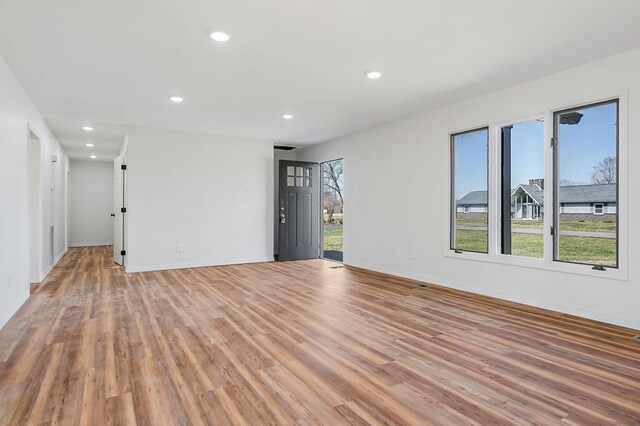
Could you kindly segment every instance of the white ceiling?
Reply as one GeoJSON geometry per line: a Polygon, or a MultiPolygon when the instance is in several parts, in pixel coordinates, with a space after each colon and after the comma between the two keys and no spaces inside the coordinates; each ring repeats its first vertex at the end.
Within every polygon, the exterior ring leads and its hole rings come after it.
{"type": "Polygon", "coordinates": [[[99,0],[0,0],[0,51],[68,151],[83,153],[82,144],[88,138],[80,128],[85,123],[94,124],[96,141],[121,143],[124,124],[263,138],[298,145],[324,141],[460,99],[522,82],[625,50],[640,46],[640,1],[634,0],[521,0],[406,0],[384,1],[360,0],[99,0]],[[214,42],[207,35],[214,30],[228,31],[233,38],[225,44],[214,42]],[[363,76],[368,70],[381,70],[384,77],[372,82],[363,76]],[[186,98],[182,104],[172,104],[166,97],[175,94],[186,98]],[[280,118],[284,111],[296,114],[289,122],[280,118]]]}
{"type": "Polygon", "coordinates": [[[98,161],[111,161],[118,155],[125,137],[126,128],[118,125],[110,125],[102,123],[89,123],[93,126],[94,130],[89,133],[81,129],[84,123],[73,120],[48,119],[48,124],[59,140],[64,146],[66,153],[73,159],[83,159],[88,160],[90,155],[96,155],[98,161]],[[87,147],[86,143],[91,143],[95,147],[87,147]]]}

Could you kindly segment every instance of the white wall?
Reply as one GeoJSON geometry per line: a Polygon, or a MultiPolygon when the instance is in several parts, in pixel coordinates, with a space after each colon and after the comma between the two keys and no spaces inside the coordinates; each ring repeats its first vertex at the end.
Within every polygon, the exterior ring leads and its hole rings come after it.
{"type": "Polygon", "coordinates": [[[127,146],[126,198],[127,202],[125,241],[126,256],[125,263],[127,272],[136,271],[269,261],[273,260],[273,141],[268,141],[140,128],[129,128],[127,146]],[[183,252],[177,253],[177,245],[182,245],[183,252]]]}
{"type": "Polygon", "coordinates": [[[113,203],[114,179],[113,162],[86,161],[82,160],[70,160],[69,189],[69,225],[70,231],[69,246],[73,247],[84,246],[113,245],[113,219],[110,215],[115,211],[113,203]]]}
{"type": "MultiPolygon", "coordinates": [[[[584,214],[595,214],[595,204],[601,204],[599,203],[592,203],[570,204],[566,203],[561,208],[561,213],[584,214]]],[[[603,206],[604,213],[609,214],[615,214],[617,210],[616,203],[601,203],[604,204],[609,204],[603,206]]]]}
{"type": "MultiPolygon", "coordinates": [[[[40,171],[40,190],[39,203],[42,207],[41,221],[42,229],[48,231],[50,225],[54,224],[56,231],[54,254],[55,260],[59,259],[66,250],[67,235],[66,222],[66,188],[68,160],[62,148],[2,57],[0,56],[0,244],[0,326],[3,326],[28,297],[30,292],[29,281],[30,244],[29,223],[28,144],[30,129],[41,140],[40,171]],[[51,162],[51,155],[56,155],[59,160],[55,163],[51,162]]],[[[40,255],[39,268],[42,277],[50,271],[48,232],[43,232],[35,239],[41,245],[37,251],[40,255]]]]}
{"type": "MultiPolygon", "coordinates": [[[[469,204],[467,213],[487,213],[488,211],[486,206],[470,205],[469,204]]],[[[458,206],[457,208],[457,212],[461,213],[465,213],[464,206],[458,206]]]]}
{"type": "Polygon", "coordinates": [[[635,196],[640,178],[640,102],[640,48],[550,76],[545,78],[430,111],[383,126],[297,151],[298,160],[321,161],[345,157],[345,214],[349,219],[345,225],[345,263],[479,293],[640,329],[640,262],[631,260],[640,259],[640,222],[634,219],[628,221],[626,234],[620,240],[622,279],[613,279],[535,268],[457,258],[447,250],[449,203],[449,133],[484,125],[533,116],[547,111],[622,95],[621,124],[626,123],[627,134],[621,131],[621,146],[628,142],[628,148],[620,153],[621,172],[628,160],[628,174],[620,177],[622,203],[619,208],[635,218],[632,212],[640,211],[640,197],[635,196]],[[394,206],[385,210],[385,220],[381,221],[381,206],[394,206]],[[395,257],[396,248],[401,248],[401,256],[395,257]],[[411,259],[410,251],[415,249],[416,259],[411,259]],[[626,193],[626,181],[631,191],[626,193]]]}

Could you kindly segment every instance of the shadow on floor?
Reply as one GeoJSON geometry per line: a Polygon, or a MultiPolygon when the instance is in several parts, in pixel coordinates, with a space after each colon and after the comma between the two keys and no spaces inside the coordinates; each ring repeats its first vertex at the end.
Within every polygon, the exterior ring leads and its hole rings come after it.
{"type": "Polygon", "coordinates": [[[335,251],[327,250],[323,252],[323,258],[336,261],[343,262],[343,252],[341,251],[335,251]]]}

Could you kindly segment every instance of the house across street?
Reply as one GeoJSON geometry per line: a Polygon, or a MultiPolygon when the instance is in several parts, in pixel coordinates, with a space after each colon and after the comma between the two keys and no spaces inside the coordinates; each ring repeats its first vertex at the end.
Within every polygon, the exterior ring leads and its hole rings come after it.
{"type": "MultiPolygon", "coordinates": [[[[609,184],[569,185],[559,187],[560,220],[610,222],[615,222],[617,213],[616,195],[616,183],[609,184]]],[[[528,184],[522,184],[513,189],[511,195],[511,215],[512,219],[541,220],[544,216],[544,179],[531,179],[528,184]]],[[[487,191],[471,191],[456,202],[456,212],[459,219],[487,218],[487,191]]]]}

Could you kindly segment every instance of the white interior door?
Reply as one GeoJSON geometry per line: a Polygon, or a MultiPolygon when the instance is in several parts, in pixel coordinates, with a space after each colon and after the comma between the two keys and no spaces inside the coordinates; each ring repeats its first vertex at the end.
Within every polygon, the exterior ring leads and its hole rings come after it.
{"type": "Polygon", "coordinates": [[[122,158],[119,156],[114,159],[114,220],[113,225],[114,237],[113,254],[114,262],[120,265],[123,265],[123,257],[121,253],[123,249],[123,223],[124,215],[121,211],[122,207],[124,207],[123,188],[123,181],[122,158]]]}

